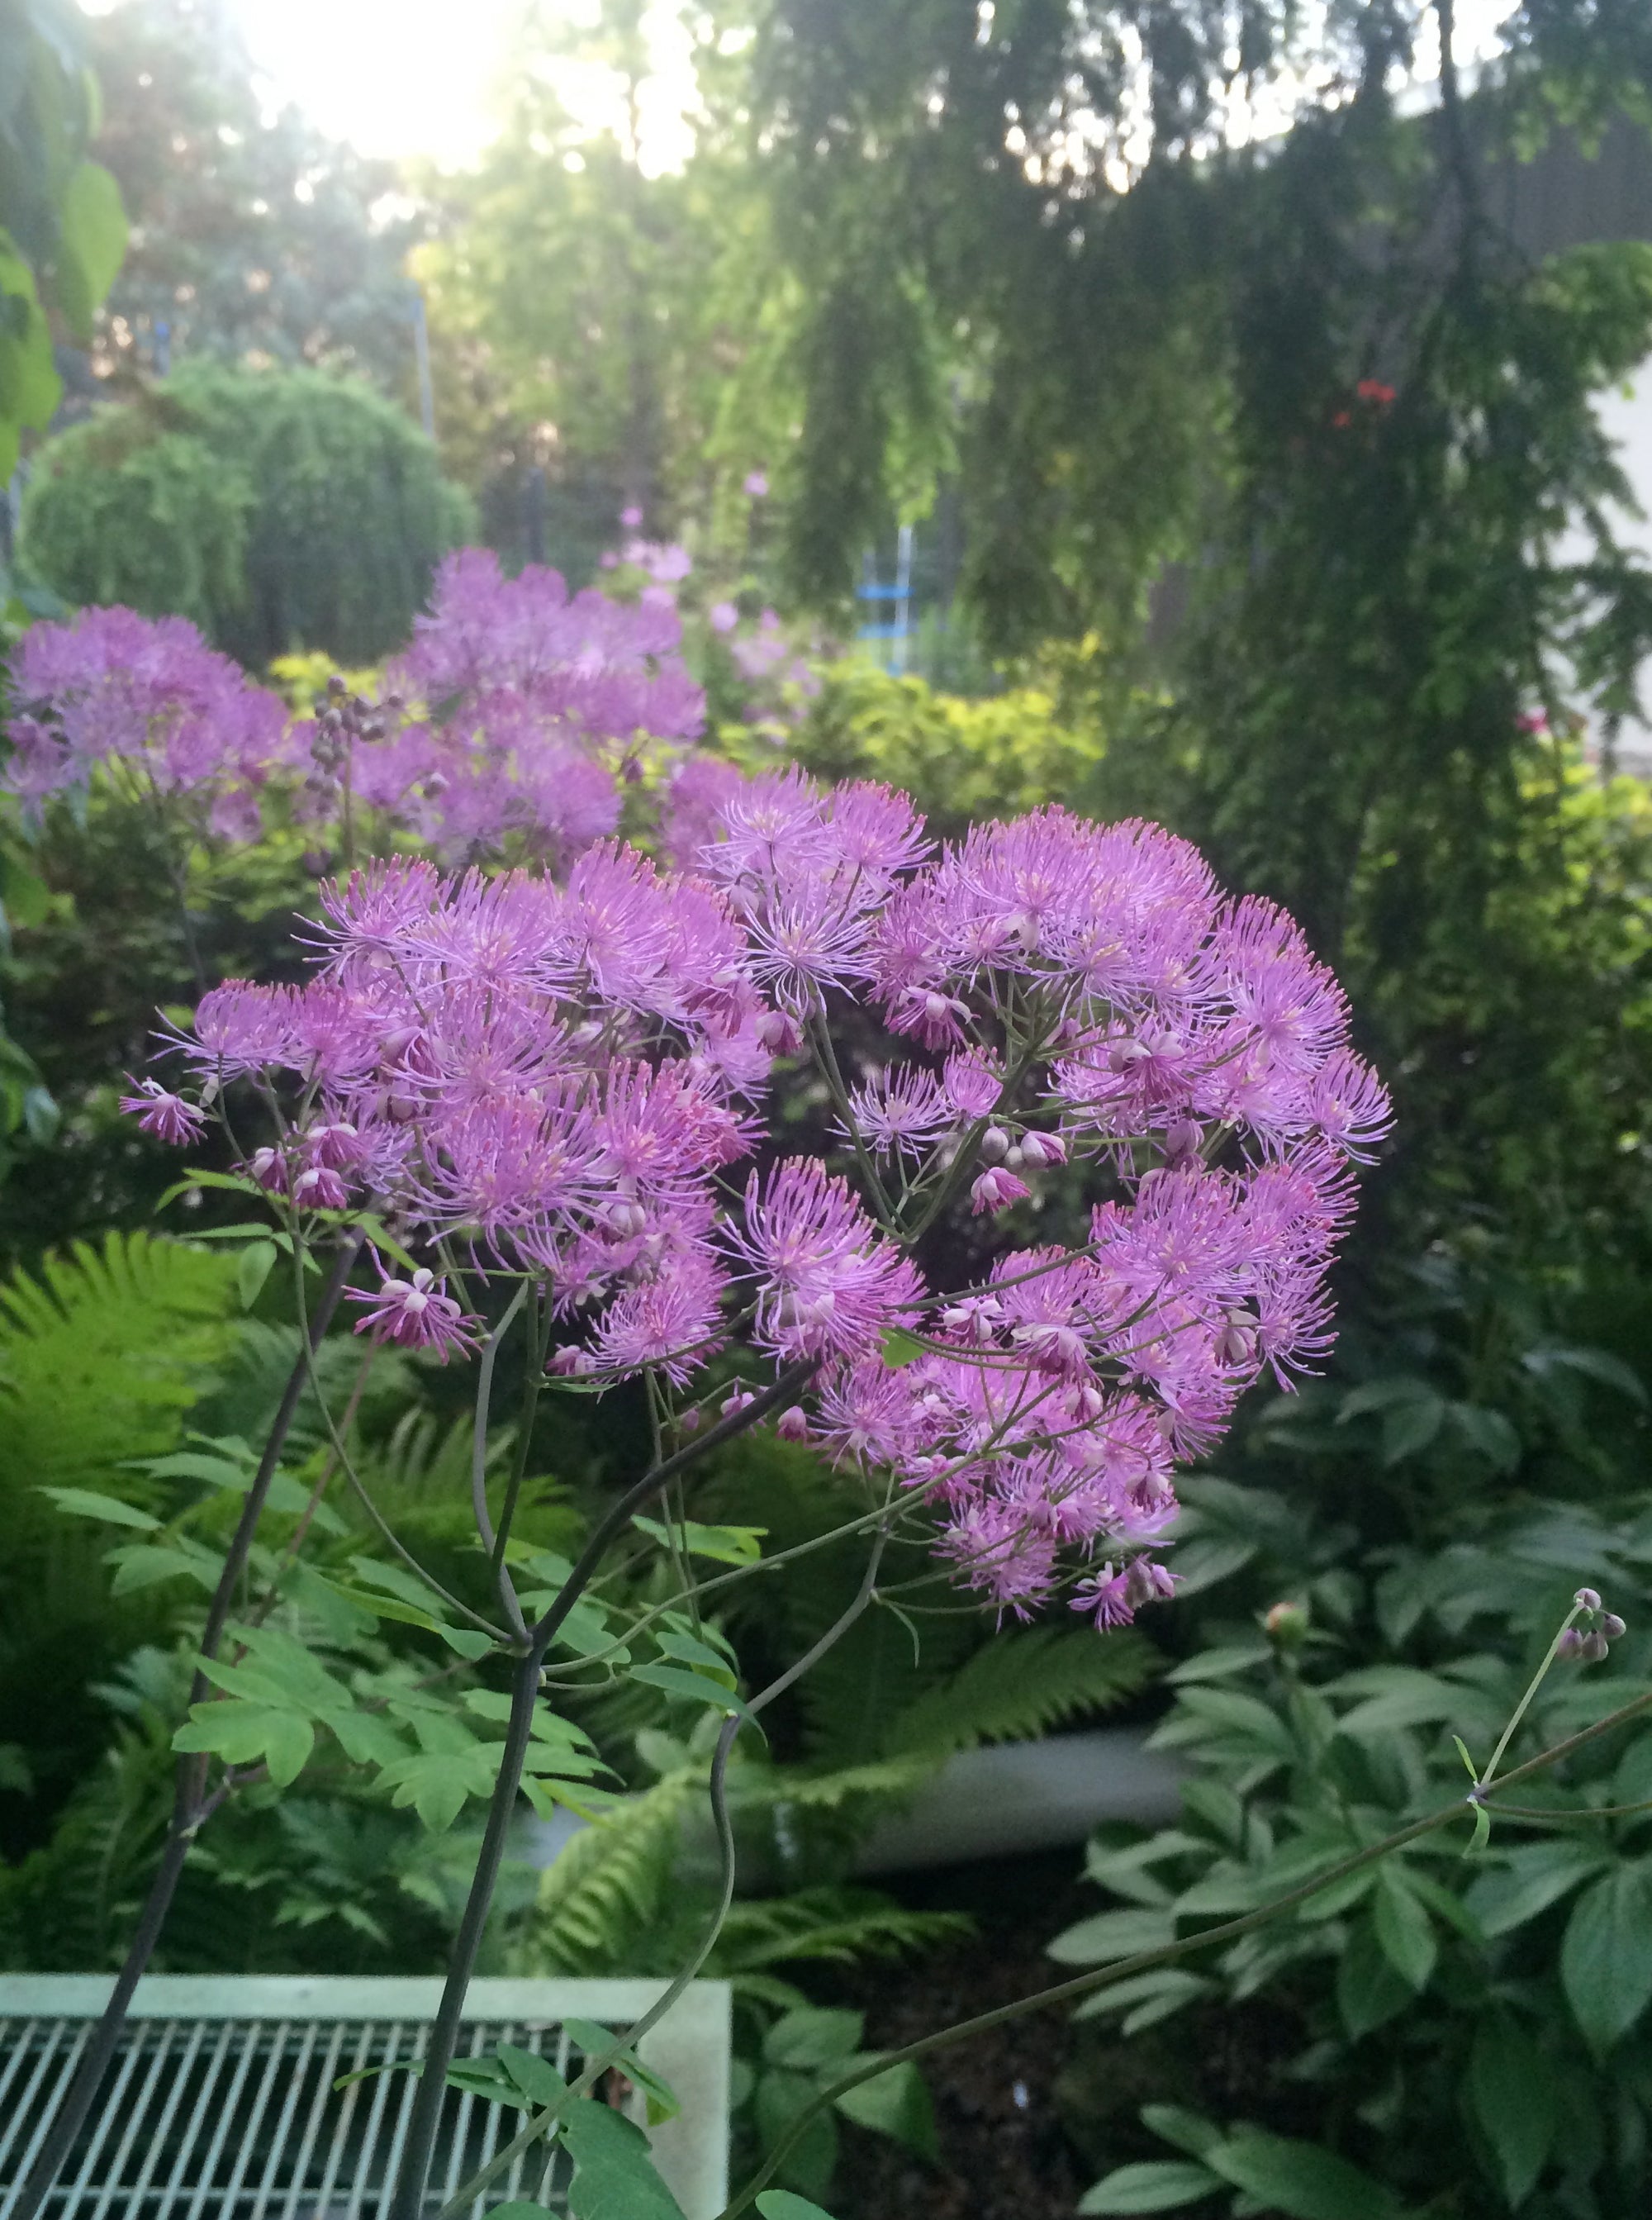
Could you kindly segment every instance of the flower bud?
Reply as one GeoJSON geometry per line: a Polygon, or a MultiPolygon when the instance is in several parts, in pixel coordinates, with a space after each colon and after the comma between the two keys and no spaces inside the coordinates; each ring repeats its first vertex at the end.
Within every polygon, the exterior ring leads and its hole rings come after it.
{"type": "Polygon", "coordinates": [[[1556,1659],[1570,1661],[1577,1658],[1581,1651],[1584,1637],[1579,1628],[1573,1626],[1566,1629],[1560,1637],[1556,1649],[1556,1659]]]}
{"type": "Polygon", "coordinates": [[[1026,1197],[1030,1191],[1019,1175],[995,1165],[982,1174],[971,1186],[972,1212],[976,1214],[989,1211],[994,1212],[1026,1197]]]}
{"type": "Polygon", "coordinates": [[[1149,1059],[1150,1052],[1143,1044],[1134,1039],[1123,1039],[1113,1043],[1109,1049],[1107,1060],[1109,1069],[1118,1076],[1129,1075],[1138,1065],[1149,1059]]]}
{"type": "Polygon", "coordinates": [[[314,1165],[300,1173],[292,1186],[293,1201],[306,1208],[344,1209],[348,1200],[347,1191],[337,1171],[327,1166],[314,1165]]]}
{"type": "Polygon", "coordinates": [[[1058,1135],[1028,1132],[1023,1138],[1020,1145],[1021,1152],[1026,1163],[1037,1168],[1044,1168],[1064,1163],[1068,1158],[1066,1144],[1058,1135]]]}
{"type": "Polygon", "coordinates": [[[745,1389],[737,1388],[720,1405],[720,1415],[726,1419],[733,1417],[756,1400],[756,1396],[745,1389]]]}
{"type": "Polygon", "coordinates": [[[1599,1631],[1608,1642],[1620,1638],[1627,1631],[1626,1622],[1616,1613],[1607,1612],[1601,1618],[1599,1631]]]}
{"type": "Polygon", "coordinates": [[[595,1359],[589,1351],[572,1344],[565,1344],[558,1347],[551,1353],[545,1368],[548,1375],[556,1377],[576,1377],[589,1374],[595,1369],[595,1359]]]}
{"type": "Polygon", "coordinates": [[[1580,1659],[1586,1663],[1596,1663],[1603,1662],[1608,1654],[1607,1640],[1604,1634],[1594,1630],[1583,1637],[1580,1647],[1580,1659]]]}
{"type": "Polygon", "coordinates": [[[1027,1162],[1024,1150],[1019,1145],[1011,1145],[1003,1160],[1007,1169],[1019,1171],[1027,1162]]]}
{"type": "Polygon", "coordinates": [[[1574,1606],[1589,1612],[1600,1611],[1602,1601],[1600,1594],[1593,1588],[1585,1587],[1579,1589],[1574,1595],[1574,1606]]]}
{"type": "Polygon", "coordinates": [[[1167,1568],[1144,1557],[1137,1557],[1131,1563],[1125,1576],[1125,1598],[1134,1609],[1153,1601],[1168,1600],[1175,1594],[1175,1577],[1167,1568]]]}
{"type": "Polygon", "coordinates": [[[807,1438],[808,1430],[807,1413],[801,1406],[792,1406],[782,1412],[776,1421],[776,1431],[780,1438],[792,1442],[801,1442],[807,1438]]]}
{"type": "Polygon", "coordinates": [[[1165,1165],[1171,1169],[1179,1169],[1199,1159],[1203,1138],[1202,1129],[1197,1122],[1189,1119],[1175,1119],[1166,1130],[1163,1142],[1165,1165]]]}
{"type": "Polygon", "coordinates": [[[677,1422],[680,1431],[689,1434],[696,1433],[701,1423],[701,1413],[697,1406],[690,1406],[680,1415],[677,1422]]]}
{"type": "Polygon", "coordinates": [[[1307,1606],[1300,1602],[1284,1600],[1271,1606],[1264,1617],[1263,1626],[1269,1638],[1281,1649],[1297,1649],[1305,1640],[1311,1626],[1311,1615],[1307,1606]]]}
{"type": "Polygon", "coordinates": [[[1236,1369],[1252,1363],[1256,1356],[1257,1338],[1256,1320],[1247,1313],[1237,1311],[1230,1313],[1225,1323],[1217,1334],[1213,1347],[1213,1354],[1218,1364],[1227,1369],[1236,1369]]]}
{"type": "Polygon", "coordinates": [[[989,1163],[1002,1162],[1011,1146],[1009,1135],[1001,1127],[991,1126],[983,1133],[980,1144],[980,1155],[989,1163]]]}
{"type": "Polygon", "coordinates": [[[264,1147],[255,1151],[248,1164],[249,1174],[258,1185],[269,1193],[284,1193],[288,1182],[287,1166],[283,1154],[274,1148],[264,1147]]]}

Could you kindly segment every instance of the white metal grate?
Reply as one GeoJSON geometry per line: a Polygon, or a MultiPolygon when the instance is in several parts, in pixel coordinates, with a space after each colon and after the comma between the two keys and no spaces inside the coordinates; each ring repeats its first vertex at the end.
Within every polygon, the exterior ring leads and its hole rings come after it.
{"type": "MultiPolygon", "coordinates": [[[[379,2073],[336,2090],[340,2077],[422,2054],[441,1991],[437,1980],[154,1976],[142,1981],[125,2037],[99,2100],[46,2207],[51,2220],[376,2220],[395,2176],[417,2082],[411,2073],[379,2073]]],[[[112,1986],[104,1977],[0,1977],[0,2220],[5,2220],[112,1986]]],[[[683,2117],[651,2131],[656,2162],[689,2220],[710,2220],[726,2200],[730,1994],[723,1983],[695,1983],[641,2045],[641,2055],[683,2100],[683,2117]]],[[[475,2055],[508,2042],[541,2053],[564,2072],[582,2062],[562,2024],[580,2017],[621,2030],[662,1993],[659,1983],[482,1980],[471,1983],[459,2054],[475,2055]]],[[[428,2206],[433,2213],[521,2126],[522,2114],[449,2090],[428,2206]]],[[[517,2162],[471,2206],[472,2214],[523,2196],[565,2210],[565,2160],[539,2148],[517,2162]]]]}

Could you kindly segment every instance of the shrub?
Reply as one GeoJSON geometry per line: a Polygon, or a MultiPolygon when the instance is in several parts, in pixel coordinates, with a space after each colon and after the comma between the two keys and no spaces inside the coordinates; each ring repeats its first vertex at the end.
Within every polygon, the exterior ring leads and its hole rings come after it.
{"type": "Polygon", "coordinates": [[[472,522],[466,497],[442,479],[434,448],[396,408],[358,383],[309,371],[247,372],[199,365],[63,434],[42,449],[25,507],[21,547],[31,569],[72,602],[123,603],[147,614],[189,616],[215,644],[254,667],[292,649],[321,648],[347,662],[369,662],[404,641],[441,555],[465,537],[472,522]]]}

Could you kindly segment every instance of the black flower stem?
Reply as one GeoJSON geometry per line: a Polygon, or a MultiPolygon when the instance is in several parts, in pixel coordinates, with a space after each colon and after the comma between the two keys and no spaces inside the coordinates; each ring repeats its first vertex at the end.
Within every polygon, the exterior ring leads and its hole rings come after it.
{"type": "MultiPolygon", "coordinates": [[[[204,1794],[209,1760],[205,1753],[180,1755],[176,1768],[173,1815],[166,1845],[108,2005],[8,2219],[35,2220],[84,2126],[120,2043],[135,1989],[159,1942],[188,1853],[202,1825],[221,1799],[204,1794]]],[[[203,1662],[215,1658],[277,1468],[309,1375],[311,1351],[327,1330],[364,1240],[357,1233],[344,1242],[312,1316],[307,1343],[289,1375],[208,1612],[198,1653],[203,1662]]],[[[212,1687],[199,1663],[190,1691],[190,1706],[207,1699],[212,1687]]]]}
{"type": "Polygon", "coordinates": [[[561,2117],[626,2050],[632,2050],[664,2017],[699,1974],[714,1946],[732,1904],[735,1878],[735,1845],[726,1794],[726,1773],[733,1743],[741,1725],[767,1708],[814,1666],[845,1634],[875,1599],[877,1573],[888,1537],[887,1528],[876,1531],[857,1595],[812,1647],[748,1703],[744,1715],[730,1715],[720,1730],[710,1770],[709,1793],[720,1854],[720,1880],[719,1901],[698,1949],[657,2000],[608,2053],[589,2060],[582,2074],[555,2102],[537,2115],[480,2170],[460,2186],[436,2216],[436,2220],[458,2220],[484,2190],[561,2117]]]}
{"type": "Polygon", "coordinates": [[[655,1465],[608,1508],[553,1603],[531,1630],[513,1676],[512,1708],[478,1862],[450,1960],[448,1975],[424,2061],[388,2220],[421,2220],[448,2071],[455,2054],[463,2013],[514,1812],[544,1661],[560,1630],[596,1573],[608,1547],[678,1474],[792,1400],[818,1368],[819,1359],[801,1359],[785,1368],[771,1385],[720,1422],[655,1465]]]}

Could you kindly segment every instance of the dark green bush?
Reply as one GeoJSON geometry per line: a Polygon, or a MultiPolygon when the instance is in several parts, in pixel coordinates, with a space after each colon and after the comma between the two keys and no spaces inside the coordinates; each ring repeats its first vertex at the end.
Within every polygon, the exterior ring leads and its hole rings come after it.
{"type": "Polygon", "coordinates": [[[135,399],[67,431],[41,450],[25,507],[21,549],[29,568],[70,602],[123,603],[149,614],[177,614],[191,619],[215,644],[256,669],[288,650],[321,648],[346,663],[369,663],[404,643],[441,555],[469,535],[473,521],[467,498],[442,478],[435,450],[401,411],[359,383],[308,371],[241,371],[195,365],[135,399]]]}

